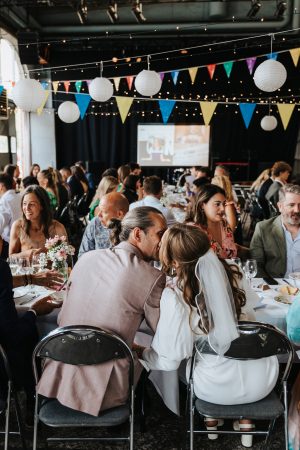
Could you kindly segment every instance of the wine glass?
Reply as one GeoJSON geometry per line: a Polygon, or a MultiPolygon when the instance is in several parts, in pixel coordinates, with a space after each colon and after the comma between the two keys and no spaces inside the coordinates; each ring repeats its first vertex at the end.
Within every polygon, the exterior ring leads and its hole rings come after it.
{"type": "Polygon", "coordinates": [[[248,259],[247,261],[246,259],[245,270],[246,276],[249,281],[250,287],[251,285],[251,279],[255,277],[257,273],[257,264],[256,260],[252,259],[248,259]]]}
{"type": "MultiPolygon", "coordinates": [[[[32,273],[32,267],[31,263],[30,258],[19,258],[19,265],[20,269],[19,269],[21,274],[27,275],[31,275],[32,273]]],[[[32,289],[32,284],[28,284],[28,293],[31,293],[32,289]]]]}
{"type": "Polygon", "coordinates": [[[35,274],[39,272],[41,268],[40,259],[40,255],[33,255],[31,262],[32,272],[32,274],[35,274]]]}
{"type": "Polygon", "coordinates": [[[8,263],[10,267],[11,272],[13,276],[18,274],[19,270],[18,258],[15,256],[10,256],[7,260],[8,263]]]}
{"type": "Polygon", "coordinates": [[[231,261],[235,264],[241,269],[242,269],[242,263],[240,258],[238,257],[234,257],[236,258],[231,258],[231,261]]]}

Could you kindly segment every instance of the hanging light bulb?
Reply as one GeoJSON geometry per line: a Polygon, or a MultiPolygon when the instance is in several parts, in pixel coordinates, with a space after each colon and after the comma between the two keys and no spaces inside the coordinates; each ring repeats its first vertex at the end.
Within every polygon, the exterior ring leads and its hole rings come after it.
{"type": "Polygon", "coordinates": [[[138,93],[145,96],[151,96],[155,95],[160,91],[162,83],[160,76],[157,72],[150,70],[150,55],[147,55],[148,70],[143,70],[136,76],[135,81],[135,87],[138,93]]]}

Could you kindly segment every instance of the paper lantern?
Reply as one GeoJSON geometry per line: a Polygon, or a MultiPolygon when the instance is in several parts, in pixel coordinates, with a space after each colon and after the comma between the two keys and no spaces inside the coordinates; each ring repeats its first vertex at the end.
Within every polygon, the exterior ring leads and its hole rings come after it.
{"type": "Polygon", "coordinates": [[[68,101],[64,101],[66,102],[61,103],[58,109],[58,115],[61,120],[66,123],[71,123],[75,122],[79,119],[80,115],[80,111],[78,105],[74,102],[68,101]]]}
{"type": "Polygon", "coordinates": [[[253,79],[256,86],[261,90],[265,92],[273,92],[282,87],[286,80],[287,76],[287,72],[283,64],[273,59],[269,59],[260,64],[255,71],[253,79]]]}
{"type": "Polygon", "coordinates": [[[93,100],[100,102],[104,102],[109,100],[113,95],[113,85],[110,81],[109,79],[102,77],[97,77],[90,83],[89,88],[89,93],[93,100]]]}
{"type": "Polygon", "coordinates": [[[261,121],[261,128],[266,131],[273,131],[277,126],[277,122],[278,124],[276,117],[271,115],[266,115],[268,116],[264,116],[261,121]]]}
{"type": "Polygon", "coordinates": [[[32,112],[36,111],[40,107],[43,102],[45,98],[45,91],[42,86],[37,80],[33,79],[23,79],[18,81],[12,91],[12,98],[17,107],[23,110],[28,112],[32,112]]]}
{"type": "Polygon", "coordinates": [[[162,83],[161,77],[160,76],[157,72],[150,70],[143,70],[136,76],[135,83],[135,87],[139,94],[143,95],[144,96],[152,96],[156,94],[160,91],[162,83]]]}

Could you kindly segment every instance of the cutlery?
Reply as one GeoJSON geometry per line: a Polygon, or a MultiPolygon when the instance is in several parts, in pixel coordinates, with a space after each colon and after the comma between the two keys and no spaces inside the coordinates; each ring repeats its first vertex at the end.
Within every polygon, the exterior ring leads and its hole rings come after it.
{"type": "Polygon", "coordinates": [[[284,282],[293,287],[294,287],[287,279],[283,279],[284,282]]]}
{"type": "Polygon", "coordinates": [[[40,294],[38,295],[34,295],[34,296],[19,303],[19,305],[23,305],[32,301],[33,300],[34,300],[40,296],[40,294]]]}

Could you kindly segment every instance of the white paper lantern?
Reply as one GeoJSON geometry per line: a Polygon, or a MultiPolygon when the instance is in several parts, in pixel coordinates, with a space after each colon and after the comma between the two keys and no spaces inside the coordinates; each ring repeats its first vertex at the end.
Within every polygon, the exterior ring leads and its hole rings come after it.
{"type": "Polygon", "coordinates": [[[271,115],[266,115],[268,116],[264,116],[261,121],[261,128],[266,131],[273,131],[277,126],[277,122],[278,124],[276,117],[271,115]]]}
{"type": "Polygon", "coordinates": [[[100,102],[104,102],[109,100],[113,95],[113,85],[110,81],[109,79],[102,77],[97,77],[90,83],[89,88],[89,93],[93,100],[100,102]]]}
{"type": "Polygon", "coordinates": [[[58,115],[61,120],[66,123],[71,123],[75,122],[79,119],[80,115],[80,111],[78,105],[74,102],[68,101],[64,101],[66,102],[61,103],[58,109],[58,115]]]}
{"type": "Polygon", "coordinates": [[[160,76],[157,72],[150,70],[143,70],[136,76],[135,81],[135,87],[139,94],[146,96],[152,96],[156,94],[160,91],[162,83],[160,76]]]}
{"type": "Polygon", "coordinates": [[[286,80],[287,76],[287,72],[283,64],[273,59],[269,59],[260,64],[257,68],[255,72],[253,77],[255,85],[261,90],[265,92],[273,92],[282,87],[286,80]]]}
{"type": "Polygon", "coordinates": [[[17,82],[12,91],[12,98],[17,107],[25,111],[29,112],[33,112],[37,110],[41,105],[45,98],[45,91],[42,86],[37,80],[33,79],[22,79],[17,82]]]}

